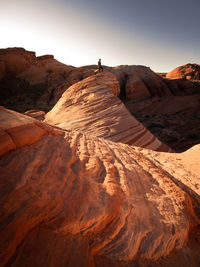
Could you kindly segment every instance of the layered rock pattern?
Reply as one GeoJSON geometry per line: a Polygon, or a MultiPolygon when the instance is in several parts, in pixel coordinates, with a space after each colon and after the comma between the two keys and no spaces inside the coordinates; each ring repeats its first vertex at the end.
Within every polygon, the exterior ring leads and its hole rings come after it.
{"type": "MultiPolygon", "coordinates": [[[[183,174],[187,173],[192,177],[199,177],[199,168],[197,158],[199,158],[199,146],[183,155],[161,153],[114,142],[76,131],[58,129],[20,114],[1,108],[0,113],[0,119],[2,132],[8,133],[10,139],[15,145],[7,151],[1,146],[1,156],[0,160],[1,172],[0,220],[1,238],[0,258],[2,266],[103,266],[126,266],[133,264],[138,259],[145,267],[145,262],[155,266],[159,260],[173,251],[177,251],[179,257],[175,261],[180,265],[187,247],[190,230],[198,225],[199,221],[197,210],[199,194],[199,179],[196,179],[191,191],[195,188],[195,196],[181,185],[184,184],[190,188],[190,182],[180,174],[180,163],[184,169],[183,174]],[[31,134],[23,128],[34,128],[36,124],[38,129],[30,141],[23,141],[31,134]],[[189,155],[190,164],[184,165],[189,155]]],[[[194,252],[189,252],[182,266],[186,266],[193,261],[198,266],[198,257],[199,249],[194,252]]]]}
{"type": "Polygon", "coordinates": [[[73,85],[65,92],[54,107],[45,117],[45,122],[66,129],[76,130],[117,142],[149,148],[154,150],[169,151],[170,149],[156,138],[147,130],[143,126],[143,125],[133,118],[124,105],[117,96],[120,92],[119,84],[114,75],[108,72],[90,76],[89,77],[80,82],[73,85]]]}
{"type": "Polygon", "coordinates": [[[26,145],[29,145],[41,139],[41,137],[49,131],[49,127],[47,125],[43,124],[38,121],[21,114],[19,117],[16,112],[10,110],[6,110],[4,107],[0,106],[0,111],[1,115],[0,120],[1,124],[0,129],[0,137],[1,135],[0,144],[0,155],[1,155],[15,149],[22,147],[26,145]]]}
{"type": "Polygon", "coordinates": [[[68,87],[84,78],[84,72],[74,67],[65,65],[54,59],[54,57],[50,55],[36,57],[35,52],[26,51],[24,48],[9,48],[7,49],[0,49],[0,85],[2,98],[0,104],[3,105],[14,108],[19,111],[24,112],[29,109],[34,109],[38,108],[47,110],[54,105],[68,87]]]}
{"type": "Polygon", "coordinates": [[[192,80],[190,79],[196,80],[200,80],[200,65],[196,64],[190,64],[190,63],[178,67],[168,73],[167,73],[166,77],[172,79],[185,79],[192,80]]]}
{"type": "MultiPolygon", "coordinates": [[[[66,90],[73,84],[85,78],[94,74],[97,70],[97,66],[95,65],[81,67],[77,68],[63,64],[54,59],[53,55],[48,55],[36,57],[35,52],[26,51],[24,48],[9,48],[7,49],[0,49],[0,86],[1,100],[0,104],[9,108],[22,112],[32,109],[36,109],[48,111],[52,108],[66,90]]],[[[191,94],[195,91],[199,91],[199,86],[189,81],[164,79],[152,71],[149,67],[133,65],[131,66],[123,65],[112,68],[104,66],[104,70],[112,72],[117,78],[120,84],[120,98],[124,101],[141,101],[155,97],[160,97],[164,98],[175,95],[182,95],[191,94]]]]}
{"type": "Polygon", "coordinates": [[[139,66],[135,65],[131,66],[124,65],[115,67],[111,70],[116,76],[120,83],[121,91],[121,96],[126,99],[126,101],[142,100],[154,96],[167,96],[171,95],[171,93],[168,87],[160,76],[155,73],[149,68],[144,66],[139,66]]]}

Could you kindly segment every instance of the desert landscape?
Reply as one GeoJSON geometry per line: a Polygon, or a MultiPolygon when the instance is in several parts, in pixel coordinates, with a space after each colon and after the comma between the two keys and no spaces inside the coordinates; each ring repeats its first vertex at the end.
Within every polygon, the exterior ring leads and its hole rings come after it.
{"type": "Polygon", "coordinates": [[[155,73],[148,67],[140,65],[120,65],[115,67],[103,66],[104,72],[98,72],[98,65],[75,67],[63,64],[56,60],[53,55],[36,56],[35,52],[15,47],[0,50],[0,169],[0,266],[12,267],[39,266],[124,266],[175,266],[196,267],[200,265],[200,78],[200,65],[190,63],[176,68],[168,73],[155,73]]]}

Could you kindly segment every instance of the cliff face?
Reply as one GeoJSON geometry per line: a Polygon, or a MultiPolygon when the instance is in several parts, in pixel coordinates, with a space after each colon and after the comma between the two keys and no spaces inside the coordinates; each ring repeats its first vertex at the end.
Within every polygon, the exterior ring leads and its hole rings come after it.
{"type": "MultiPolygon", "coordinates": [[[[1,107],[0,112],[1,139],[0,146],[1,155],[0,162],[1,169],[0,176],[0,260],[2,266],[127,266],[131,265],[144,266],[199,266],[200,243],[198,226],[199,222],[199,202],[200,186],[199,182],[200,172],[199,164],[200,150],[198,146],[182,154],[173,154],[153,151],[107,140],[88,133],[85,129],[77,130],[72,130],[71,126],[64,129],[58,128],[1,107]]],[[[82,95],[83,88],[78,87],[76,93],[82,95]]],[[[106,87],[102,88],[106,100],[106,87]]]]}
{"type": "Polygon", "coordinates": [[[2,80],[5,76],[9,77],[10,76],[15,76],[21,73],[30,67],[31,65],[36,63],[36,59],[35,52],[26,51],[25,49],[21,48],[9,48],[7,49],[0,49],[0,80],[2,80]]]}
{"type": "Polygon", "coordinates": [[[33,109],[38,108],[47,110],[55,104],[67,87],[79,81],[83,76],[82,72],[75,68],[61,63],[55,60],[53,56],[49,55],[37,57],[34,52],[29,52],[22,48],[12,48],[8,49],[0,49],[0,83],[2,99],[0,104],[14,108],[19,111],[23,112],[29,109],[33,109]]]}

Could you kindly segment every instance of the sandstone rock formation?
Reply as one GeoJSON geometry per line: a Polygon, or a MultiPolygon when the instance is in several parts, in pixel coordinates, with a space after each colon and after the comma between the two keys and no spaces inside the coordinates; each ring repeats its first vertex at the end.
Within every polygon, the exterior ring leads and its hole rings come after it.
{"type": "Polygon", "coordinates": [[[31,117],[36,119],[39,120],[44,120],[45,114],[45,112],[44,111],[34,110],[28,110],[30,111],[26,111],[24,114],[31,117]]]}
{"type": "Polygon", "coordinates": [[[43,108],[47,110],[51,106],[55,104],[67,87],[80,80],[84,77],[84,72],[76,68],[61,63],[55,60],[53,56],[49,55],[37,57],[34,52],[29,52],[22,48],[9,48],[0,50],[0,83],[2,99],[1,104],[14,108],[16,105],[16,109],[22,112],[28,109],[43,108]],[[64,83],[65,87],[62,86],[64,83]]]}
{"type": "MultiPolygon", "coordinates": [[[[0,145],[1,156],[0,161],[1,170],[0,175],[0,258],[1,266],[120,266],[199,266],[200,238],[198,227],[199,223],[200,165],[199,167],[200,150],[199,145],[183,154],[172,154],[153,151],[146,149],[113,142],[81,131],[72,131],[69,126],[67,130],[51,126],[16,112],[1,108],[0,113],[1,140],[0,145]]],[[[105,88],[102,92],[106,98],[105,88]]]]}
{"type": "Polygon", "coordinates": [[[167,78],[174,79],[185,79],[192,80],[190,79],[196,80],[200,80],[200,65],[196,64],[189,64],[191,63],[180,66],[169,72],[166,76],[167,78]]]}
{"type": "MultiPolygon", "coordinates": [[[[164,79],[145,66],[120,66],[112,68],[104,66],[104,70],[111,72],[116,76],[120,84],[120,92],[119,96],[132,114],[161,140],[177,151],[183,151],[200,142],[199,122],[200,98],[200,83],[196,81],[177,79],[164,79]],[[163,127],[150,127],[158,123],[163,127]],[[176,136],[180,136],[180,138],[173,138],[176,136]],[[183,120],[185,124],[182,125],[183,120]]],[[[39,110],[47,112],[55,105],[65,91],[73,84],[85,78],[94,74],[97,66],[93,65],[76,68],[62,64],[56,60],[50,55],[36,57],[34,52],[29,52],[22,48],[0,49],[0,104],[6,107],[23,113],[28,110],[39,110]]]]}
{"type": "Polygon", "coordinates": [[[36,60],[35,52],[26,51],[25,49],[21,48],[9,48],[7,49],[0,49],[0,80],[1,80],[6,76],[15,76],[19,74],[27,69],[33,64],[37,61],[36,60]]]}
{"type": "Polygon", "coordinates": [[[121,66],[113,67],[112,72],[115,74],[118,79],[120,83],[122,97],[124,96],[127,101],[134,100],[140,100],[154,96],[167,96],[171,94],[171,93],[164,81],[160,76],[153,72],[150,68],[143,66],[131,66],[123,65],[121,66]]]}
{"type": "Polygon", "coordinates": [[[200,127],[199,123],[200,117],[200,89],[198,93],[191,95],[175,95],[168,97],[158,98],[160,97],[155,97],[141,101],[137,102],[129,102],[125,104],[130,113],[163,142],[178,152],[182,152],[194,145],[200,143],[200,127]]]}
{"type": "Polygon", "coordinates": [[[140,146],[156,150],[169,151],[169,148],[162,143],[148,131],[135,119],[131,115],[117,96],[120,92],[119,84],[114,75],[108,72],[103,73],[91,76],[78,83],[75,84],[66,91],[54,107],[45,117],[45,122],[61,127],[63,129],[68,129],[80,131],[99,137],[102,137],[116,142],[120,142],[132,145],[140,146]]]}
{"type": "Polygon", "coordinates": [[[170,79],[160,77],[154,73],[149,68],[142,66],[120,66],[113,69],[120,83],[121,87],[120,99],[122,99],[130,113],[163,142],[167,144],[176,151],[182,152],[194,145],[200,143],[200,130],[199,126],[200,110],[200,82],[196,81],[177,79],[172,80],[170,79]]]}
{"type": "MultiPolygon", "coordinates": [[[[97,67],[94,65],[81,67],[77,68],[63,64],[55,60],[53,56],[48,55],[37,57],[34,52],[27,51],[22,48],[10,48],[6,49],[0,49],[0,72],[1,104],[7,107],[23,112],[29,109],[37,109],[46,111],[52,108],[68,87],[77,82],[89,76],[94,74],[97,67]]],[[[105,67],[104,69],[113,72],[120,82],[120,94],[121,98],[127,101],[136,101],[145,99],[156,96],[160,97],[164,96],[165,97],[173,94],[178,95],[187,90],[191,90],[192,85],[181,81],[169,81],[162,78],[151,70],[151,69],[144,66],[131,66],[124,65],[112,68],[105,67]]]]}

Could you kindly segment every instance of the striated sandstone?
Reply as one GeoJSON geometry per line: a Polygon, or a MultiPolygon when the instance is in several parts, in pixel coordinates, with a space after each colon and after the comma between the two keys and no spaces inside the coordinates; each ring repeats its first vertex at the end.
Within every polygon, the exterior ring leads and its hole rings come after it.
{"type": "MultiPolygon", "coordinates": [[[[198,266],[199,245],[194,249],[187,245],[191,229],[197,232],[199,221],[198,209],[199,205],[199,163],[200,151],[198,146],[181,155],[158,152],[114,142],[76,131],[58,129],[20,114],[1,108],[0,112],[1,116],[0,125],[3,131],[36,123],[46,133],[42,135],[37,133],[38,138],[29,143],[25,143],[9,152],[4,151],[0,159],[0,193],[0,261],[2,266],[128,266],[132,266],[139,262],[138,266],[193,266],[198,266]],[[168,255],[175,255],[175,259],[169,260],[168,255]],[[187,189],[196,190],[194,195],[187,189]],[[193,176],[195,180],[191,186],[193,176]],[[161,259],[163,264],[158,265],[161,259]]],[[[19,137],[22,141],[27,136],[27,132],[22,130],[19,137]]]]}
{"type": "Polygon", "coordinates": [[[36,119],[39,120],[44,120],[45,112],[44,111],[34,110],[28,110],[30,111],[26,111],[24,114],[31,117],[36,119]]]}
{"type": "MultiPolygon", "coordinates": [[[[50,129],[48,125],[43,124],[36,120],[21,114],[20,115],[14,111],[8,110],[1,106],[0,107],[0,137],[1,135],[0,144],[0,155],[2,155],[14,149],[28,145],[34,143],[42,138],[42,136],[49,132],[49,128],[50,129]]],[[[55,131],[53,132],[57,132],[57,130],[55,131]]]]}
{"type": "Polygon", "coordinates": [[[162,143],[148,131],[134,118],[133,118],[119,98],[117,96],[120,92],[119,84],[114,75],[108,72],[104,72],[87,78],[71,86],[62,96],[54,107],[45,117],[45,122],[49,123],[49,124],[58,126],[64,129],[68,129],[82,131],[94,136],[101,137],[117,142],[120,142],[132,145],[140,146],[156,150],[169,151],[168,147],[162,143]]]}
{"type": "MultiPolygon", "coordinates": [[[[0,75],[1,105],[14,109],[21,112],[32,109],[36,109],[48,111],[52,108],[66,90],[73,84],[83,79],[96,73],[97,67],[96,65],[85,66],[77,68],[63,64],[54,59],[53,55],[47,55],[36,57],[34,52],[27,51],[22,48],[10,48],[6,49],[0,49],[0,75]]],[[[160,97],[164,98],[169,96],[190,94],[195,91],[199,91],[199,86],[188,81],[180,80],[174,80],[164,79],[155,73],[148,67],[134,65],[130,66],[124,65],[112,68],[104,66],[104,70],[111,71],[117,78],[120,83],[120,98],[124,101],[141,101],[155,97],[160,97]]]]}
{"type": "Polygon", "coordinates": [[[118,66],[113,68],[112,70],[113,74],[115,74],[118,79],[119,80],[122,92],[121,92],[123,97],[124,96],[127,101],[136,100],[141,100],[147,98],[151,96],[167,96],[171,95],[171,93],[164,81],[160,76],[155,73],[149,68],[144,66],[139,66],[135,65],[131,66],[123,65],[122,66],[118,66]]]}
{"type": "MultiPolygon", "coordinates": [[[[172,153],[174,154],[166,153],[159,153],[140,149],[140,152],[149,158],[154,164],[160,168],[164,168],[171,176],[173,180],[174,174],[175,172],[176,178],[174,181],[179,185],[184,188],[185,191],[193,196],[200,205],[200,164],[200,145],[196,145],[190,149],[185,152],[181,153],[172,153]],[[176,170],[173,169],[173,167],[176,163],[176,170]]],[[[200,217],[200,214],[197,215],[200,217]]]]}
{"type": "MultiPolygon", "coordinates": [[[[117,78],[120,84],[120,93],[119,97],[123,100],[130,113],[162,141],[176,151],[183,151],[194,145],[199,143],[200,137],[198,126],[199,119],[200,83],[197,81],[178,79],[164,79],[145,66],[120,66],[112,68],[104,66],[104,70],[112,72],[117,78]],[[162,126],[160,130],[158,127],[147,127],[159,122],[162,126]],[[174,132],[174,136],[178,134],[182,138],[173,138],[169,132],[174,132]],[[177,123],[176,127],[169,124],[168,119],[177,123]],[[181,126],[183,119],[186,125],[181,126]]],[[[0,49],[0,104],[6,107],[23,113],[28,110],[39,110],[47,112],[55,105],[65,91],[73,84],[85,78],[94,74],[97,69],[96,65],[85,66],[77,68],[65,65],[55,60],[52,55],[48,55],[37,57],[34,52],[29,52],[22,48],[9,48],[7,49],[0,49]]],[[[36,118],[40,119],[43,117],[38,114],[28,113],[36,118]]],[[[193,76],[195,80],[199,77],[193,76]]]]}
{"type": "Polygon", "coordinates": [[[192,80],[190,79],[196,80],[200,80],[200,65],[196,64],[193,64],[189,63],[184,65],[183,65],[176,68],[168,73],[167,73],[166,77],[172,79],[183,79],[192,80]]]}

